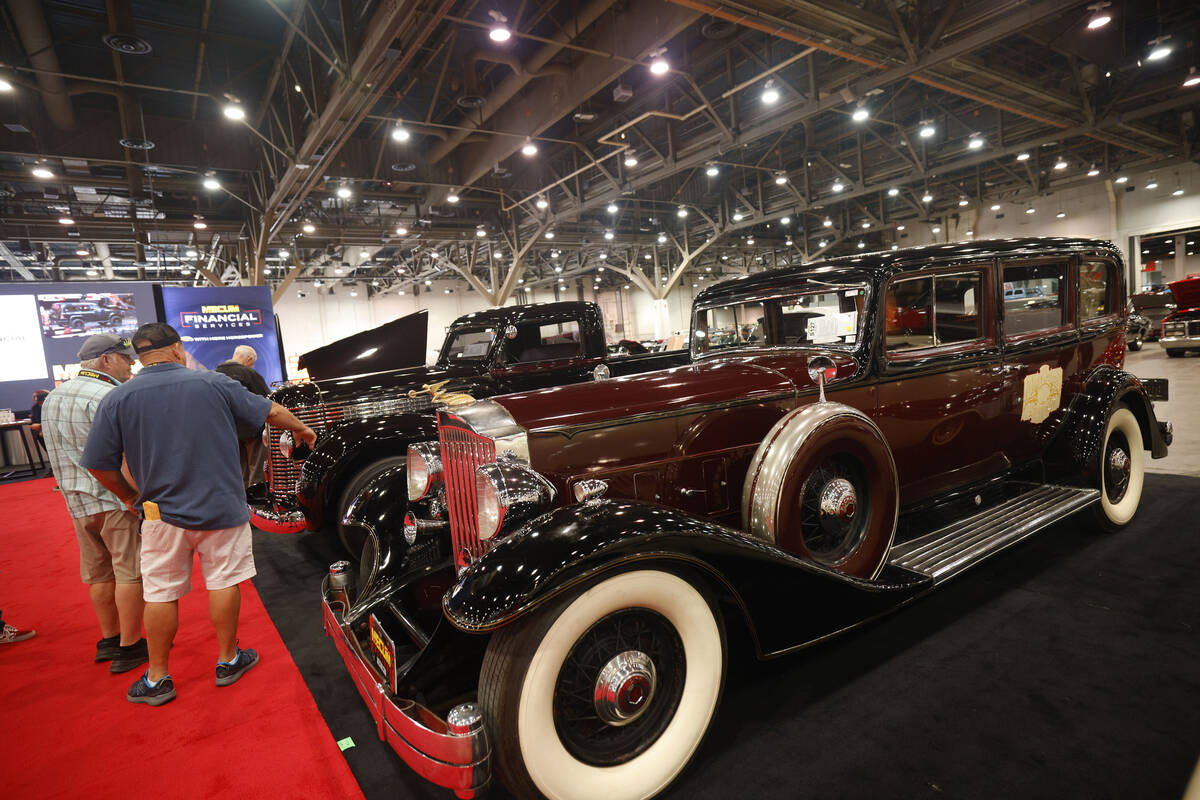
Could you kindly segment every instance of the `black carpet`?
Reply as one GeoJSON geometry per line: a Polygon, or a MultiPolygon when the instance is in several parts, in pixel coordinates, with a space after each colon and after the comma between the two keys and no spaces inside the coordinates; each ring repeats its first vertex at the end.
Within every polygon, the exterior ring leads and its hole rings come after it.
{"type": "MultiPolygon", "coordinates": [[[[674,798],[784,797],[827,798],[1179,798],[1200,751],[1200,479],[1150,474],[1136,523],[1116,535],[1097,535],[1081,520],[1067,520],[953,581],[911,606],[857,632],[804,652],[765,663],[732,654],[725,693],[712,728],[694,763],[666,796],[674,798]]],[[[320,536],[283,537],[257,533],[258,591],[336,738],[353,737],[356,747],[344,753],[367,798],[450,798],[452,794],[421,781],[377,738],[371,717],[320,625],[319,584],[328,564],[340,556],[331,542],[320,536]]],[[[795,615],[823,613],[820,608],[796,608],[795,615]]]]}

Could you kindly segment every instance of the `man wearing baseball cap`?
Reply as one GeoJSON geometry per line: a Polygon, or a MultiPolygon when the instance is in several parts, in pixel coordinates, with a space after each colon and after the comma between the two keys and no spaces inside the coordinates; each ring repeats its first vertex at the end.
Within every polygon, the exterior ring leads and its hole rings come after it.
{"type": "Polygon", "coordinates": [[[265,422],[291,430],[298,440],[313,445],[316,433],[286,409],[220,373],[187,369],[187,355],[176,330],[164,323],[146,323],[131,337],[143,368],[133,380],[110,393],[99,408],[81,463],[130,508],[139,503],[143,516],[142,568],[149,661],[147,672],[127,690],[128,701],[157,706],[175,699],[176,693],[167,662],[178,625],[178,600],[190,590],[193,559],[199,554],[209,601],[209,613],[217,638],[216,686],[231,686],[260,661],[257,651],[238,647],[237,632],[240,609],[240,582],[255,576],[251,533],[239,458],[238,431],[261,429],[265,422]],[[131,486],[118,470],[124,455],[138,488],[131,486]]]}
{"type": "Polygon", "coordinates": [[[42,408],[42,427],[50,460],[73,522],[79,547],[81,578],[89,587],[90,599],[102,632],[93,661],[110,661],[110,672],[122,673],[148,662],[147,640],[141,637],[144,604],[142,595],[139,520],[117,496],[103,486],[81,465],[83,451],[101,401],[115,388],[131,378],[135,354],[129,340],[108,333],[89,336],[78,353],[82,365],[78,375],[50,392],[42,408]]]}

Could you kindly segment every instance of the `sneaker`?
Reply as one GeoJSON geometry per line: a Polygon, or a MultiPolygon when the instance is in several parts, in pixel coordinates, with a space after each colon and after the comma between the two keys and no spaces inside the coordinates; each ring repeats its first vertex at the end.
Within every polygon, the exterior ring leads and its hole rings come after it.
{"type": "Polygon", "coordinates": [[[127,693],[128,702],[147,704],[153,706],[161,705],[175,699],[176,694],[171,677],[167,675],[161,678],[153,688],[148,682],[148,670],[135,683],[131,685],[127,693]]]}
{"type": "Polygon", "coordinates": [[[5,644],[19,642],[33,637],[35,634],[35,630],[21,630],[10,624],[5,623],[0,631],[0,644],[5,644]]]}
{"type": "Polygon", "coordinates": [[[259,662],[259,657],[255,649],[238,649],[235,658],[232,662],[218,662],[216,666],[216,686],[222,686],[231,685],[240,679],[243,674],[259,662]]]}
{"type": "Polygon", "coordinates": [[[118,654],[112,658],[112,662],[110,666],[110,673],[116,674],[126,672],[148,662],[148,648],[146,639],[142,638],[130,646],[118,646],[118,654]]]}
{"type": "Polygon", "coordinates": [[[109,637],[103,638],[97,642],[96,654],[94,660],[96,662],[110,661],[117,657],[120,653],[120,634],[109,637]]]}

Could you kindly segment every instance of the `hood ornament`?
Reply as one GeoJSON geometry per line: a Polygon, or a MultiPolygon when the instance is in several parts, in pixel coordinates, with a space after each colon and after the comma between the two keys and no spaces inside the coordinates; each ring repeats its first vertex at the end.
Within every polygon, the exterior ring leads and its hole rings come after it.
{"type": "Polygon", "coordinates": [[[421,391],[409,390],[408,397],[414,398],[422,394],[429,394],[433,404],[443,404],[450,408],[469,405],[475,402],[475,398],[466,393],[462,393],[443,391],[443,387],[450,381],[449,379],[431,384],[423,384],[421,391]]]}

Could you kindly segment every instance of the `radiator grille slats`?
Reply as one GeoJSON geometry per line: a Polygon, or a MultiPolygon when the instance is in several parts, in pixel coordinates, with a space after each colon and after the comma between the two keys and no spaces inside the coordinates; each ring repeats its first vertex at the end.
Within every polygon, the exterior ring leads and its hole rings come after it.
{"type": "Polygon", "coordinates": [[[475,471],[479,466],[496,462],[495,446],[492,440],[478,435],[452,417],[442,417],[439,421],[439,437],[452,541],[456,566],[462,567],[484,553],[486,546],[479,540],[477,526],[477,502],[475,482],[475,471]]]}
{"type": "MultiPolygon", "coordinates": [[[[345,420],[362,419],[385,415],[423,410],[431,407],[431,398],[426,394],[411,399],[405,393],[394,396],[349,402],[336,402],[312,406],[288,408],[298,418],[319,432],[326,427],[345,420]]],[[[278,446],[283,429],[268,425],[268,470],[267,481],[269,491],[274,494],[292,495],[296,493],[302,463],[283,456],[279,451],[278,446]]]]}

